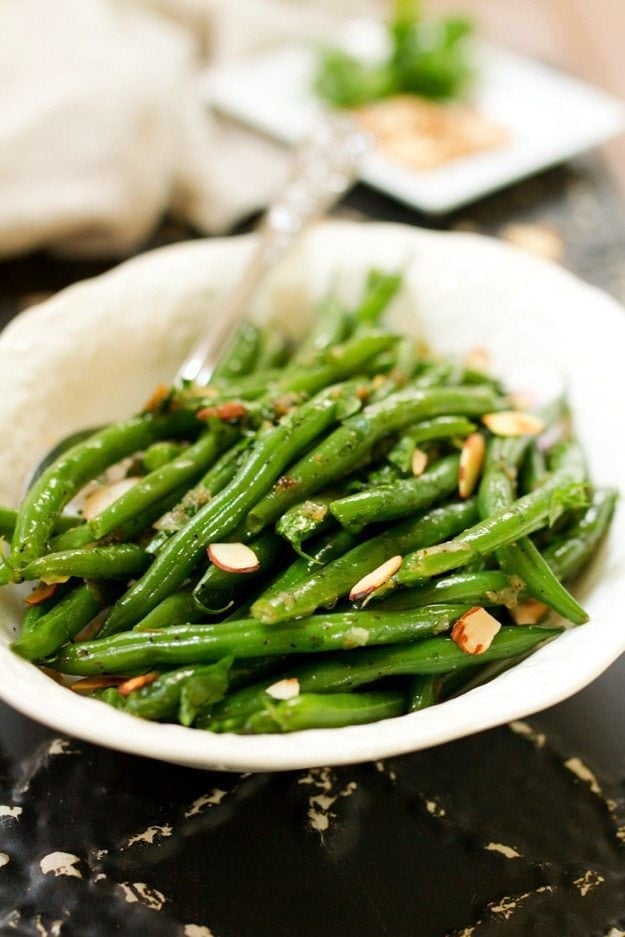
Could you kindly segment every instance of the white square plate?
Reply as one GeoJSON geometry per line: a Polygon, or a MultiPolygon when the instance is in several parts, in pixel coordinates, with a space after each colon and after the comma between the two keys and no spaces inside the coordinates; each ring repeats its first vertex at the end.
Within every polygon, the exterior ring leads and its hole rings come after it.
{"type": "MultiPolygon", "coordinates": [[[[377,151],[368,159],[361,175],[365,182],[411,206],[436,215],[447,212],[591,148],[622,132],[625,127],[625,110],[621,102],[599,90],[538,62],[479,42],[474,51],[479,78],[470,101],[479,112],[506,128],[509,141],[498,148],[462,157],[435,169],[417,172],[401,166],[377,151]]],[[[204,85],[206,99],[217,109],[279,141],[292,144],[303,137],[323,111],[311,90],[316,61],[315,48],[296,43],[207,73],[204,85]]],[[[380,25],[361,21],[348,30],[347,39],[357,36],[359,49],[380,46],[380,25]]]]}

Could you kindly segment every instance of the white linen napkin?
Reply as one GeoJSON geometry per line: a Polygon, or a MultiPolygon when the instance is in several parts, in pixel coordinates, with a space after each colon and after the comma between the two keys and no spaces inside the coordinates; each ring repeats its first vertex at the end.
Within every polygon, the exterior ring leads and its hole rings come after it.
{"type": "Polygon", "coordinates": [[[126,253],[147,237],[167,210],[211,234],[225,231],[239,218],[264,204],[284,173],[284,152],[278,147],[208,112],[200,99],[198,78],[203,68],[291,36],[328,34],[338,18],[368,5],[353,0],[64,0],[0,0],[0,258],[41,247],[72,255],[114,255],[126,253]]]}

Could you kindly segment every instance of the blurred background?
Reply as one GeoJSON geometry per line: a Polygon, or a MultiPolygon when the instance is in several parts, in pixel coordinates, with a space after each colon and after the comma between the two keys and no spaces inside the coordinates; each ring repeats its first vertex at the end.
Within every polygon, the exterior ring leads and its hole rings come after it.
{"type": "MultiPolygon", "coordinates": [[[[147,244],[164,217],[180,219],[192,232],[227,233],[264,205],[284,174],[284,153],[262,136],[210,111],[205,77],[254,54],[280,48],[289,41],[333,45],[345,24],[355,17],[376,16],[384,20],[401,14],[433,20],[443,16],[468,16],[473,22],[474,35],[517,50],[538,61],[557,66],[619,96],[625,95],[625,78],[620,67],[621,41],[625,34],[625,9],[619,0],[522,0],[511,4],[487,0],[427,0],[422,4],[384,0],[105,0],[56,0],[55,5],[36,0],[3,0],[0,13],[0,257],[14,257],[42,248],[68,256],[120,257],[147,244]]],[[[623,141],[619,139],[604,147],[610,170],[622,192],[625,185],[623,141]]]]}

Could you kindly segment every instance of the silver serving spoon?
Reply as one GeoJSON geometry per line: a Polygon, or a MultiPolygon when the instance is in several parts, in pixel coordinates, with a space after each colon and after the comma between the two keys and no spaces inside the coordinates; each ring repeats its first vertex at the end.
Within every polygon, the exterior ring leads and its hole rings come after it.
{"type": "MultiPolygon", "coordinates": [[[[239,282],[212,319],[210,326],[181,365],[174,379],[174,384],[190,381],[200,385],[208,384],[218,361],[232,340],[247,312],[249,300],[269,270],[290,250],[305,228],[330,208],[355,181],[363,159],[372,146],[371,137],[360,129],[352,118],[346,115],[331,113],[324,117],[295,150],[292,169],[286,183],[266,212],[260,227],[259,241],[239,282]]],[[[45,469],[70,447],[88,437],[96,428],[90,428],[68,435],[54,445],[29,475],[24,490],[28,490],[45,469]]]]}

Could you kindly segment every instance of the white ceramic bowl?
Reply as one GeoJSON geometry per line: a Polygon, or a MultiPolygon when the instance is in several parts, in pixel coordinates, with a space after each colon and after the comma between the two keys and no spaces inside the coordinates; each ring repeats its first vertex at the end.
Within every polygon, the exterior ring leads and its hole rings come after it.
{"type": "MultiPolygon", "coordinates": [[[[394,325],[421,335],[443,353],[461,354],[477,345],[490,347],[497,365],[506,369],[517,389],[535,389],[545,375],[566,381],[580,437],[586,447],[594,480],[625,489],[620,434],[625,386],[625,314],[617,302],[556,267],[489,239],[465,234],[434,234],[395,225],[328,223],[317,227],[283,267],[276,269],[258,299],[258,315],[271,311],[293,329],[338,270],[345,293],[353,295],[370,265],[406,268],[406,286],[393,314],[394,325]]],[[[101,277],[74,286],[16,319],[0,337],[0,504],[16,504],[25,474],[53,442],[71,431],[130,414],[141,405],[156,384],[169,380],[220,296],[233,283],[253,246],[249,237],[185,243],[140,256],[101,277]]],[[[78,698],[11,653],[6,644],[18,633],[21,603],[13,588],[0,590],[0,695],[16,709],[57,729],[106,746],[181,764],[227,770],[276,770],[370,760],[430,746],[518,718],[558,702],[590,682],[625,650],[625,630],[620,619],[625,605],[625,524],[622,510],[617,513],[609,538],[576,591],[591,615],[591,623],[568,632],[492,682],[433,708],[372,725],[271,736],[222,735],[141,721],[92,700],[78,698]]]]}

